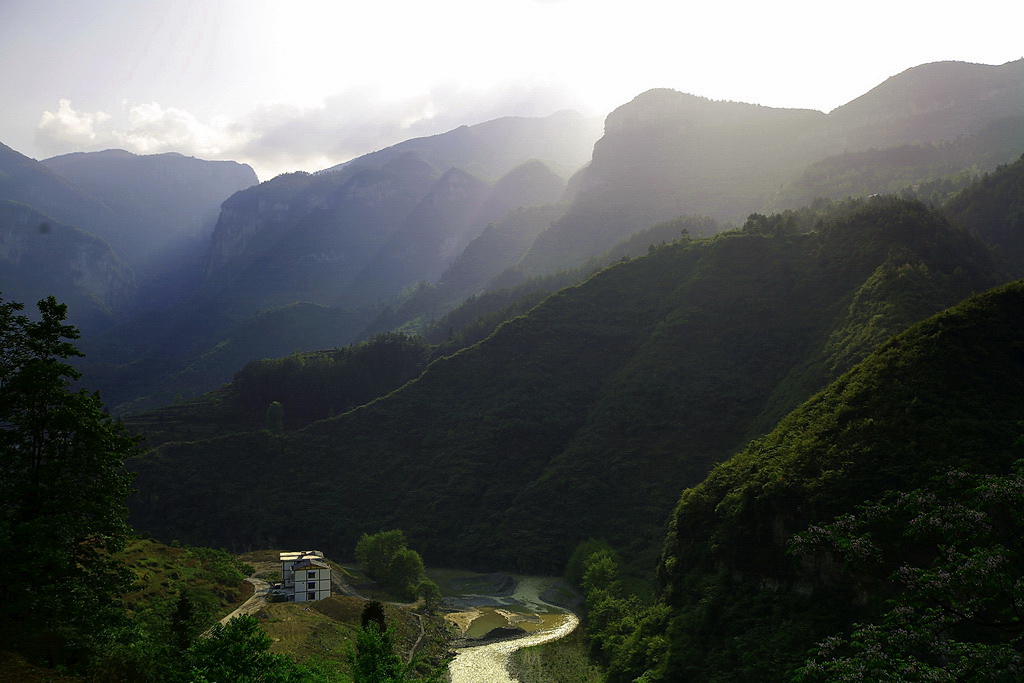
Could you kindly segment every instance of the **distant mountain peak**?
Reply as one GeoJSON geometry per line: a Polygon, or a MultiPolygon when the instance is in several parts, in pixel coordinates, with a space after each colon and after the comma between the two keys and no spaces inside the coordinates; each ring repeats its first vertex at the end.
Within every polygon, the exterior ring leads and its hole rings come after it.
{"type": "Polygon", "coordinates": [[[889,78],[869,91],[829,113],[830,119],[848,127],[859,126],[876,126],[887,122],[916,120],[915,128],[922,128],[920,141],[949,138],[976,130],[964,130],[964,123],[973,120],[980,122],[1018,114],[1024,107],[1024,58],[997,66],[957,61],[939,61],[915,66],[889,78]]]}
{"type": "Polygon", "coordinates": [[[434,174],[434,168],[417,153],[413,151],[409,151],[403,153],[388,161],[382,166],[382,170],[401,175],[407,175],[428,176],[434,174]]]}
{"type": "Polygon", "coordinates": [[[605,122],[605,134],[673,122],[688,122],[703,125],[725,125],[744,122],[755,117],[760,121],[771,115],[782,116],[825,116],[820,112],[813,110],[769,107],[757,104],[724,100],[713,100],[709,98],[665,88],[647,90],[610,113],[605,122]]]}
{"type": "Polygon", "coordinates": [[[459,167],[493,181],[530,157],[540,158],[552,168],[562,170],[567,175],[586,163],[600,132],[600,120],[587,118],[572,110],[564,110],[545,117],[507,116],[472,125],[463,125],[440,134],[410,139],[324,170],[320,173],[334,173],[357,167],[381,167],[399,155],[414,152],[440,172],[459,167]]]}

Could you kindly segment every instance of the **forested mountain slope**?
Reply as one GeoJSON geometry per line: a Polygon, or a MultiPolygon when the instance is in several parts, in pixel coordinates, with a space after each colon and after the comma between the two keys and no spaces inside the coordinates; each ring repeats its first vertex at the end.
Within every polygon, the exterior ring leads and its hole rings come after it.
{"type": "Polygon", "coordinates": [[[978,235],[995,248],[1000,265],[1014,277],[1024,276],[1024,154],[1016,162],[1000,167],[954,197],[945,205],[944,210],[950,217],[978,235]]]}
{"type": "Polygon", "coordinates": [[[820,197],[839,199],[849,196],[867,196],[871,194],[900,193],[916,197],[936,205],[969,185],[984,171],[994,170],[998,165],[1011,162],[1024,152],[1024,114],[993,121],[976,134],[959,136],[952,140],[935,143],[906,144],[829,156],[808,166],[798,177],[784,186],[768,203],[768,208],[776,210],[801,207],[820,197]]]}
{"type": "MultiPolygon", "coordinates": [[[[843,562],[840,550],[816,554],[793,553],[789,545],[796,533],[821,528],[840,513],[868,514],[857,506],[882,499],[885,492],[935,485],[952,470],[1002,476],[1023,453],[1013,445],[1019,436],[1024,401],[1024,283],[1016,282],[977,296],[915,326],[890,341],[786,417],[772,431],[714,469],[704,481],[683,493],[670,521],[661,568],[666,611],[621,640],[621,650],[609,644],[614,680],[632,680],[649,668],[648,680],[788,680],[819,639],[850,629],[852,623],[876,620],[885,609],[885,599],[900,594],[900,582],[888,576],[902,563],[931,562],[937,547],[910,532],[916,523],[945,514],[925,504],[908,518],[897,515],[868,528],[882,551],[874,563],[843,562]],[[667,631],[670,640],[653,638],[667,631]]],[[[906,631],[903,653],[866,653],[881,671],[898,671],[899,659],[917,647],[906,631]]],[[[967,638],[995,644],[1013,633],[981,628],[988,612],[977,612],[979,627],[966,629],[967,638]]],[[[974,576],[963,575],[962,591],[977,590],[974,576]]],[[[928,574],[901,588],[923,590],[928,574]]],[[[939,602],[931,617],[922,611],[920,619],[936,618],[944,606],[939,602]]],[[[852,535],[856,527],[850,519],[839,526],[852,535]]],[[[965,521],[973,513],[962,507],[955,515],[965,521]]],[[[947,631],[946,638],[964,637],[965,630],[947,631]]],[[[954,541],[970,545],[975,531],[954,541]]],[[[945,505],[967,505],[966,496],[945,505]]],[[[1019,534],[1019,527],[1001,530],[1019,534]]]]}
{"type": "Polygon", "coordinates": [[[204,281],[195,299],[127,323],[101,340],[87,340],[89,359],[103,356],[104,364],[86,367],[89,385],[101,388],[118,411],[154,407],[180,393],[187,397],[214,388],[255,357],[315,349],[329,333],[335,348],[387,331],[417,332],[428,328],[464,299],[580,268],[585,271],[613,246],[658,223],[685,215],[718,216],[738,225],[752,211],[764,211],[782,184],[808,170],[811,182],[796,191],[835,197],[909,183],[921,189],[920,196],[935,200],[995,161],[992,145],[1004,156],[1012,153],[1013,125],[1001,128],[993,117],[1021,116],[1015,62],[998,67],[941,63],[910,69],[845,113],[778,109],[734,102],[719,102],[663,89],[644,93],[611,114],[589,165],[564,184],[563,175],[584,158],[597,134],[590,121],[566,112],[540,119],[505,118],[395,145],[319,174],[288,174],[238,193],[225,203],[205,261],[204,281]],[[246,342],[247,319],[265,309],[287,307],[297,328],[281,333],[289,347],[246,342]],[[927,97],[945,88],[938,124],[917,115],[934,109],[927,97]],[[304,304],[332,307],[330,329],[313,330],[322,311],[304,304]],[[844,149],[864,151],[808,166],[844,149]],[[903,144],[905,149],[868,149],[885,144],[903,144]],[[983,107],[971,99],[980,92],[988,98],[983,107]],[[220,346],[230,338],[230,353],[220,346]]]}
{"type": "Polygon", "coordinates": [[[283,436],[257,432],[202,442],[166,444],[133,465],[139,472],[132,508],[136,527],[156,535],[237,548],[280,544],[328,546],[344,552],[362,532],[401,526],[428,557],[456,563],[558,572],[577,540],[598,535],[653,561],[666,511],[682,488],[697,483],[711,467],[898,330],[996,282],[988,251],[978,242],[917,203],[884,197],[838,205],[820,215],[806,214],[815,230],[799,234],[797,216],[754,217],[743,229],[705,240],[683,239],[601,271],[582,284],[559,292],[477,345],[435,362],[414,382],[361,408],[283,436]],[[298,522],[291,512],[299,498],[318,501],[298,522]]]}
{"type": "MultiPolygon", "coordinates": [[[[438,276],[476,234],[514,208],[552,201],[562,192],[564,181],[538,161],[515,168],[492,186],[456,168],[439,177],[427,163],[410,153],[392,160],[381,169],[362,169],[344,182],[339,174],[288,174],[238,193],[226,201],[208,254],[206,280],[192,298],[166,309],[141,315],[100,337],[86,341],[89,358],[84,368],[93,386],[99,387],[119,413],[167,404],[179,393],[188,396],[219,386],[252,359],[285,355],[294,351],[341,347],[354,340],[402,288],[438,276]],[[270,319],[281,327],[268,327],[270,319]]],[[[509,262],[493,239],[490,248],[452,280],[445,309],[473,293],[483,279],[509,262]]],[[[517,226],[504,232],[515,250],[517,226]]]]}

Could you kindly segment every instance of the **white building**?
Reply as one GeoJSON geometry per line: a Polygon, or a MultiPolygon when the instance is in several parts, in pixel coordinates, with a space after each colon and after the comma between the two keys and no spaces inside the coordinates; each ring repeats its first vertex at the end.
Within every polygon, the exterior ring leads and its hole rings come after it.
{"type": "Polygon", "coordinates": [[[323,553],[315,550],[307,551],[283,552],[279,555],[282,566],[282,585],[290,600],[298,602],[321,600],[330,596],[331,592],[331,569],[324,559],[323,553]]]}

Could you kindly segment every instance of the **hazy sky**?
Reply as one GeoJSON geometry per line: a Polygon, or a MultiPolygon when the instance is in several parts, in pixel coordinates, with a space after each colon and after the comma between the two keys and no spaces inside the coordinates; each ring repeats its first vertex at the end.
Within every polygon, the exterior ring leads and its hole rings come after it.
{"type": "Polygon", "coordinates": [[[975,0],[967,4],[911,0],[808,1],[650,0],[11,0],[0,0],[0,141],[36,159],[68,152],[119,147],[138,153],[173,151],[203,157],[250,162],[263,180],[286,170],[316,170],[405,139],[507,115],[543,116],[566,107],[601,116],[651,87],[666,87],[712,98],[830,111],[907,68],[932,61],[953,60],[998,64],[1024,57],[1024,4],[1015,0],[975,0]]]}

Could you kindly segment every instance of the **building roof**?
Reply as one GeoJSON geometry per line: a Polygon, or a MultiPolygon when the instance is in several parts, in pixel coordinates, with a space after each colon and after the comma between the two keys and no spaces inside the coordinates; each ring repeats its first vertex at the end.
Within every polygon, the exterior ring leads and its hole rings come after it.
{"type": "Polygon", "coordinates": [[[295,571],[312,568],[325,569],[330,569],[329,565],[321,561],[313,559],[305,559],[292,566],[293,571],[295,571]]]}
{"type": "Polygon", "coordinates": [[[303,551],[292,551],[280,552],[279,557],[281,562],[297,561],[305,559],[317,559],[322,560],[324,556],[322,551],[314,550],[307,550],[303,551]]]}

